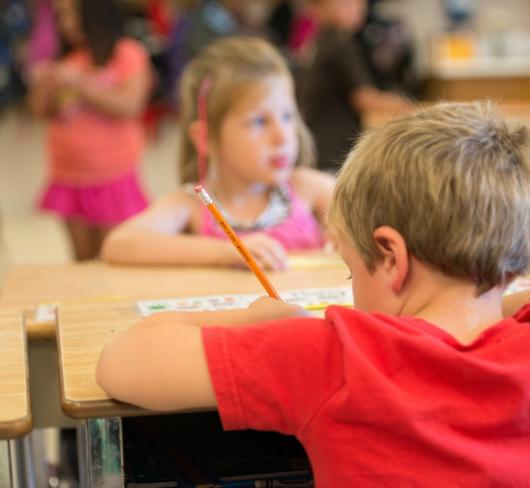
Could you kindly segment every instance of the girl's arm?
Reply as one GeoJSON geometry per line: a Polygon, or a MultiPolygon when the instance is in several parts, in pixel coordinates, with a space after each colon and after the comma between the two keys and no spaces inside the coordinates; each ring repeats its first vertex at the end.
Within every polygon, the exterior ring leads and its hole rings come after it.
{"type": "Polygon", "coordinates": [[[513,315],[522,307],[530,302],[530,290],[525,290],[520,292],[514,293],[507,296],[503,297],[502,304],[502,310],[504,317],[508,317],[513,315]]]}
{"type": "Polygon", "coordinates": [[[96,376],[97,382],[111,397],[149,409],[161,411],[171,411],[194,408],[216,407],[216,401],[210,378],[199,326],[205,324],[235,326],[275,319],[302,316],[308,314],[302,309],[293,305],[289,305],[267,297],[262,297],[251,305],[248,309],[213,312],[191,312],[187,313],[169,312],[154,314],[140,320],[137,324],[113,337],[103,350],[98,361],[96,376]]]}
{"type": "MultiPolygon", "coordinates": [[[[144,211],[121,224],[111,231],[103,243],[101,256],[104,261],[115,263],[130,264],[163,265],[240,266],[244,264],[243,259],[229,240],[194,234],[200,226],[199,199],[185,191],[164,197],[144,211]]],[[[262,233],[246,235],[242,240],[259,265],[266,269],[280,270],[286,267],[287,255],[282,245],[272,238],[262,233]]]]}
{"type": "Polygon", "coordinates": [[[91,77],[67,67],[60,72],[58,76],[62,85],[72,88],[83,102],[101,113],[110,117],[121,118],[129,118],[138,116],[142,112],[147,100],[151,84],[151,74],[148,69],[142,70],[135,75],[130,77],[118,86],[102,88],[100,84],[94,82],[91,77]]]}
{"type": "Polygon", "coordinates": [[[30,109],[37,117],[47,117],[53,115],[55,108],[55,99],[57,91],[57,85],[54,74],[54,68],[52,63],[42,63],[36,66],[30,75],[28,101],[30,109]]]}
{"type": "Polygon", "coordinates": [[[326,227],[326,217],[331,201],[334,185],[335,187],[335,178],[327,173],[309,168],[297,168],[293,173],[291,180],[293,188],[296,192],[304,201],[308,202],[313,212],[323,229],[326,227]]]}
{"type": "Polygon", "coordinates": [[[145,264],[158,265],[162,264],[177,265],[231,265],[238,261],[237,253],[230,242],[186,233],[186,229],[192,228],[193,213],[197,211],[195,206],[201,204],[192,202],[192,196],[183,191],[176,194],[164,196],[146,210],[117,226],[105,239],[102,249],[102,259],[108,262],[127,264],[145,264]]]}

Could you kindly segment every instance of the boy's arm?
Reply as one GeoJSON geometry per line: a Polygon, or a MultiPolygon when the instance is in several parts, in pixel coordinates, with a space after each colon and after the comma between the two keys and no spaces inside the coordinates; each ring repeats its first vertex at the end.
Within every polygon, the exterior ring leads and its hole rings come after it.
{"type": "Polygon", "coordinates": [[[148,317],[115,337],[104,349],[99,359],[96,372],[96,381],[112,398],[156,411],[172,411],[196,408],[216,407],[216,401],[208,370],[200,328],[167,320],[151,322],[148,317]]]}
{"type": "Polygon", "coordinates": [[[235,326],[267,320],[308,315],[304,309],[262,296],[247,309],[213,312],[167,312],[155,314],[142,319],[132,327],[116,335],[104,349],[97,365],[96,378],[98,383],[111,397],[152,410],[171,411],[195,408],[215,407],[216,403],[203,346],[200,325],[207,324],[235,326]]]}
{"type": "Polygon", "coordinates": [[[523,306],[530,303],[530,290],[525,290],[520,292],[514,293],[503,297],[502,304],[502,312],[504,317],[508,317],[513,315],[523,306]]]}

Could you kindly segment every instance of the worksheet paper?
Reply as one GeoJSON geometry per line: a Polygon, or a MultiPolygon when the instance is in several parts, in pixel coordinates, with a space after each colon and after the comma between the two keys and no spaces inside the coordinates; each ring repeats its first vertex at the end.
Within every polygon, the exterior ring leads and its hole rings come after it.
{"type": "MultiPolygon", "coordinates": [[[[145,316],[154,312],[165,311],[189,311],[212,310],[225,310],[246,307],[261,295],[258,294],[235,294],[231,295],[217,295],[149,300],[144,300],[137,302],[137,307],[141,315],[145,316]]],[[[309,310],[321,310],[332,304],[347,306],[354,306],[351,288],[350,286],[331,288],[311,288],[281,292],[282,299],[287,302],[297,304],[309,310]]],[[[53,322],[56,317],[56,309],[62,302],[41,303],[35,310],[35,322],[53,322]]],[[[530,289],[530,277],[517,278],[507,289],[505,295],[525,290],[530,289]]]]}
{"type": "MultiPolygon", "coordinates": [[[[137,302],[138,309],[141,315],[145,316],[155,312],[168,311],[177,311],[226,310],[242,308],[246,308],[262,294],[231,294],[229,295],[215,295],[149,300],[144,300],[137,302]]],[[[350,286],[332,288],[311,288],[285,291],[280,293],[283,301],[291,304],[295,304],[307,309],[316,311],[324,309],[330,305],[353,306],[352,290],[350,286]]]]}

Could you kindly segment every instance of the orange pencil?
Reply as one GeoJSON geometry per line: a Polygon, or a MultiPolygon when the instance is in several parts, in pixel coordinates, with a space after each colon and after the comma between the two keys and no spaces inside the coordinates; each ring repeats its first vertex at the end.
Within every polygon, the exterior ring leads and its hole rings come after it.
{"type": "Polygon", "coordinates": [[[245,261],[250,269],[261,283],[269,295],[270,297],[281,300],[281,298],[268,279],[258,265],[255,260],[246,248],[243,243],[217,208],[209,195],[202,185],[197,185],[194,189],[203,203],[209,210],[215,219],[230,239],[233,244],[245,261]]]}

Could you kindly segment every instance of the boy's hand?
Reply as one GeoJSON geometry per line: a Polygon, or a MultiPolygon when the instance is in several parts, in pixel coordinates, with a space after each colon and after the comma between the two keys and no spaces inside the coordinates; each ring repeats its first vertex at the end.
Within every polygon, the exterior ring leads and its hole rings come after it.
{"type": "Polygon", "coordinates": [[[310,312],[296,305],[290,304],[265,296],[262,296],[252,303],[247,308],[231,310],[213,311],[200,311],[180,312],[174,311],[155,313],[143,318],[139,321],[146,325],[156,325],[168,323],[177,324],[184,324],[196,326],[210,325],[225,326],[238,326],[271,320],[295,317],[312,316],[310,312]]]}
{"type": "Polygon", "coordinates": [[[310,312],[297,305],[290,304],[265,296],[259,298],[248,307],[248,311],[251,312],[253,321],[273,320],[287,318],[295,317],[312,316],[310,312]]]}

